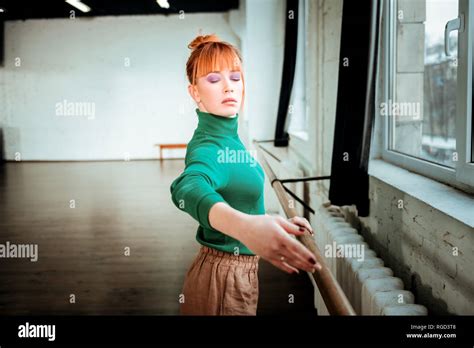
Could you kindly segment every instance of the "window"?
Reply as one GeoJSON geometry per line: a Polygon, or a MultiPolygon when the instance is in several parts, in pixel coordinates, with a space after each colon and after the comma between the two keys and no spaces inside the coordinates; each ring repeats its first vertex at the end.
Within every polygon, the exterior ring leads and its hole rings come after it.
{"type": "Polygon", "coordinates": [[[289,114],[290,122],[288,132],[289,133],[304,140],[308,140],[308,135],[307,131],[308,127],[307,110],[306,95],[305,91],[306,87],[306,71],[305,67],[306,45],[306,35],[308,15],[307,12],[307,0],[299,1],[299,13],[298,32],[297,53],[295,71],[295,76],[289,108],[289,114]]]}
{"type": "Polygon", "coordinates": [[[474,183],[472,102],[472,44],[473,26],[471,21],[474,3],[470,7],[468,0],[391,0],[386,2],[384,22],[385,58],[385,95],[379,111],[384,120],[385,129],[383,158],[408,169],[459,188],[470,190],[474,187],[474,183]]]}

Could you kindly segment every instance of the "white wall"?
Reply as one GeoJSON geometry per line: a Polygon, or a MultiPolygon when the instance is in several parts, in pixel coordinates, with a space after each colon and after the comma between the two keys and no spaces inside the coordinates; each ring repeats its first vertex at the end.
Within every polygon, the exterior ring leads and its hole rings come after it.
{"type": "Polygon", "coordinates": [[[284,37],[286,2],[282,0],[246,0],[240,2],[245,10],[245,32],[242,41],[242,52],[245,70],[246,88],[246,100],[243,112],[246,121],[243,126],[249,147],[253,139],[261,140],[274,138],[280,91],[283,62],[284,37]]]}
{"type": "Polygon", "coordinates": [[[5,26],[5,66],[0,69],[0,126],[3,130],[7,160],[15,160],[15,153],[21,153],[21,160],[93,160],[124,159],[128,152],[130,159],[148,159],[158,157],[154,143],[187,142],[196,126],[195,104],[188,95],[184,66],[190,52],[186,46],[202,28],[202,33],[217,33],[222,39],[230,42],[240,49],[243,57],[246,81],[246,103],[240,114],[239,134],[244,142],[251,147],[251,139],[273,139],[280,90],[284,42],[285,2],[281,0],[243,0],[239,9],[220,14],[186,14],[184,20],[177,16],[134,16],[18,21],[7,22],[5,26]],[[95,115],[71,116],[57,116],[55,104],[64,102],[85,102],[94,107],[95,115]],[[17,58],[21,59],[21,66],[15,66],[17,58]],[[127,58],[131,66],[125,66],[127,58]]]}
{"type": "Polygon", "coordinates": [[[364,238],[385,262],[404,282],[406,288],[414,293],[418,303],[425,305],[429,310],[430,314],[439,315],[455,314],[460,315],[472,315],[474,311],[474,274],[471,269],[474,264],[474,232],[472,228],[403,191],[376,178],[371,176],[369,193],[370,201],[370,216],[360,219],[360,229],[364,238]],[[400,209],[397,202],[402,198],[405,208],[400,209]],[[453,253],[453,248],[458,249],[457,253],[453,253]]]}
{"type": "MultiPolygon", "coordinates": [[[[187,81],[185,75],[185,64],[190,51],[186,46],[195,36],[200,28],[206,33],[215,32],[223,39],[239,46],[240,40],[229,23],[229,14],[186,14],[183,20],[176,15],[166,16],[134,16],[41,20],[13,21],[5,23],[5,66],[0,69],[0,126],[3,130],[7,160],[14,160],[16,151],[21,153],[21,160],[83,160],[124,159],[128,151],[130,159],[143,159],[156,158],[158,152],[152,145],[161,142],[188,142],[197,124],[195,106],[187,92],[187,81]],[[73,116],[57,116],[56,104],[65,100],[72,102],[86,102],[95,107],[95,115],[73,116]],[[15,66],[16,58],[21,58],[21,66],[15,66]],[[130,67],[125,66],[126,58],[130,58],[130,67]]],[[[240,11],[231,11],[235,28],[241,28],[243,24],[240,11]]]]}

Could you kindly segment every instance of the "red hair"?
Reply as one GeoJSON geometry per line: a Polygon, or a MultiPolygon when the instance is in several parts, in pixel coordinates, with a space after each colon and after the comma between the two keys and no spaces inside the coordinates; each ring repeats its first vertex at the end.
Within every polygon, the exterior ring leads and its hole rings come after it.
{"type": "Polygon", "coordinates": [[[211,72],[223,70],[227,68],[231,71],[240,71],[243,86],[242,101],[241,108],[244,102],[245,90],[244,78],[242,68],[242,59],[239,50],[228,42],[222,41],[214,34],[209,35],[200,35],[193,39],[187,47],[192,50],[191,54],[186,64],[186,71],[188,80],[191,85],[195,85],[199,77],[206,75],[211,72]]]}

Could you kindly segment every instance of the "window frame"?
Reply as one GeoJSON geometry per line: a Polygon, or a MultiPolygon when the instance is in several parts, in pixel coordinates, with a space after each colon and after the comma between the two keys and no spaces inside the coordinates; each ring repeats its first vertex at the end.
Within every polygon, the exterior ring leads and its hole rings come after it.
{"type": "Polygon", "coordinates": [[[456,169],[457,179],[462,182],[474,188],[474,163],[472,154],[474,150],[473,120],[472,107],[472,92],[473,54],[473,45],[472,43],[474,31],[474,4],[468,0],[459,0],[459,12],[464,14],[464,29],[458,33],[459,47],[460,54],[458,55],[463,59],[458,59],[458,71],[461,66],[462,74],[458,75],[458,85],[457,94],[462,97],[456,106],[459,110],[456,121],[458,126],[456,130],[457,140],[457,148],[459,156],[456,169]]]}
{"type": "MultiPolygon", "coordinates": [[[[458,158],[455,169],[399,152],[390,149],[391,139],[391,130],[390,123],[393,122],[392,116],[382,116],[378,113],[378,117],[382,117],[383,137],[381,157],[388,162],[430,178],[469,192],[474,192],[474,163],[469,163],[465,160],[470,157],[472,149],[468,149],[467,144],[472,144],[472,134],[468,134],[468,129],[472,129],[472,120],[468,120],[469,115],[472,119],[472,47],[471,39],[472,31],[472,14],[474,6],[469,6],[468,0],[458,0],[459,6],[459,13],[464,13],[465,27],[464,32],[458,32],[458,47],[457,94],[456,135],[456,150],[458,154],[458,158]],[[462,40],[462,46],[459,45],[462,40]]],[[[384,52],[383,72],[384,90],[383,101],[388,103],[389,98],[394,99],[396,80],[394,56],[397,42],[396,41],[397,35],[395,27],[397,8],[397,0],[389,0],[384,2],[384,13],[386,19],[382,28],[384,41],[382,48],[384,52]]]]}

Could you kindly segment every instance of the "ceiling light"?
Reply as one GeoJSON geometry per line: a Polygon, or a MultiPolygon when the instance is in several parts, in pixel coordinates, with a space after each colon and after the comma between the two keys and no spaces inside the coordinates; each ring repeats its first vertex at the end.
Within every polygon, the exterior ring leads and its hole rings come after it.
{"type": "Polygon", "coordinates": [[[168,2],[168,0],[156,0],[157,4],[162,8],[164,8],[168,9],[170,6],[168,2]]]}
{"type": "Polygon", "coordinates": [[[91,10],[91,8],[87,5],[83,3],[79,0],[65,0],[65,2],[78,9],[83,12],[90,12],[91,10]]]}

